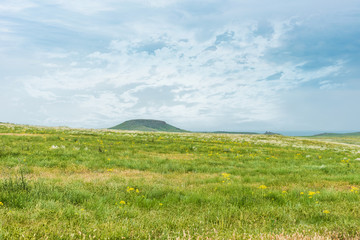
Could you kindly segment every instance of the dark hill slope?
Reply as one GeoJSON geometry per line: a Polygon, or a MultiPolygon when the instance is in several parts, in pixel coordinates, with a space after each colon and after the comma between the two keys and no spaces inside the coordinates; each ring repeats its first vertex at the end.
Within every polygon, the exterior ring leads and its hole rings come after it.
{"type": "Polygon", "coordinates": [[[143,119],[136,119],[134,120],[129,120],[110,128],[110,129],[127,130],[147,131],[151,131],[153,132],[157,131],[168,132],[187,132],[187,131],[180,129],[168,124],[164,121],[157,120],[143,119]]]}

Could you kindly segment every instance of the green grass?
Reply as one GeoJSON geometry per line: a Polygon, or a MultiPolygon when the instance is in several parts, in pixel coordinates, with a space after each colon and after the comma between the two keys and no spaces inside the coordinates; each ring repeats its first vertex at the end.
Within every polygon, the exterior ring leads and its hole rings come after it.
{"type": "Polygon", "coordinates": [[[314,135],[316,137],[351,137],[351,136],[355,137],[359,137],[360,136],[360,132],[354,132],[350,133],[325,133],[314,135]]]}
{"type": "Polygon", "coordinates": [[[328,135],[328,134],[321,135],[310,137],[308,138],[314,139],[318,139],[322,141],[335,142],[349,144],[356,145],[360,145],[360,134],[358,133],[355,133],[351,134],[333,134],[328,135]]]}
{"type": "Polygon", "coordinates": [[[113,130],[95,130],[60,128],[45,128],[6,124],[0,124],[0,239],[91,239],[231,239],[310,238],[320,234],[323,238],[344,239],[359,239],[360,213],[359,205],[360,169],[360,146],[339,144],[327,141],[279,136],[176,133],[120,132],[113,130]]]}

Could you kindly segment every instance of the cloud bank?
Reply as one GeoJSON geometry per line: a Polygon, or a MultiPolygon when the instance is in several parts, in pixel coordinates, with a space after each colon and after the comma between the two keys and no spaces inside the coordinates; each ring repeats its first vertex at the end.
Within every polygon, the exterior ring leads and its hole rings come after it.
{"type": "MultiPolygon", "coordinates": [[[[5,113],[3,121],[19,122],[46,125],[68,125],[78,127],[108,127],[132,118],[150,118],[161,119],[190,130],[311,130],[320,129],[348,130],[357,128],[355,121],[326,122],[321,114],[341,120],[329,110],[342,110],[346,104],[359,100],[359,71],[356,67],[360,54],[358,38],[360,13],[358,4],[354,1],[342,5],[322,3],[322,10],[305,13],[308,3],[286,3],[281,1],[271,10],[236,1],[212,1],[193,3],[186,1],[117,1],[89,2],[84,0],[73,2],[58,0],[48,5],[33,1],[24,1],[23,8],[16,8],[8,1],[0,5],[1,58],[4,74],[0,79],[3,94],[1,110],[5,113]],[[350,99],[335,106],[327,106],[340,92],[349,93],[350,99]],[[312,96],[324,96],[315,105],[307,100],[312,96]],[[334,23],[332,17],[336,15],[340,21],[334,23]]],[[[340,111],[351,118],[360,116],[359,111],[340,111]]]]}

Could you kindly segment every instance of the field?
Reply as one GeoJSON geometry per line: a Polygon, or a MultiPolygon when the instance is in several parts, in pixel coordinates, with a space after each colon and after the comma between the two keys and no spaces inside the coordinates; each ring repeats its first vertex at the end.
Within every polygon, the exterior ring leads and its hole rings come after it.
{"type": "Polygon", "coordinates": [[[184,133],[162,133],[128,132],[112,130],[97,130],[33,127],[0,123],[0,239],[203,239],[360,239],[360,233],[360,144],[360,138],[354,137],[351,143],[340,139],[300,138],[279,136],[184,133]]]}

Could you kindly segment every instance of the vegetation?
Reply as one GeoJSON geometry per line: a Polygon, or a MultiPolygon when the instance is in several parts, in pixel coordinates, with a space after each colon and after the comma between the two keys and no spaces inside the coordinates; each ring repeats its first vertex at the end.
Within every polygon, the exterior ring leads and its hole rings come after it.
{"type": "Polygon", "coordinates": [[[132,120],[126,121],[121,124],[120,124],[109,129],[127,130],[136,131],[142,131],[159,132],[157,131],[164,132],[186,132],[186,131],[175,127],[166,123],[166,122],[158,120],[139,119],[135,120],[132,120]]]}
{"type": "Polygon", "coordinates": [[[358,137],[360,136],[360,132],[354,132],[352,133],[323,133],[315,135],[314,137],[347,137],[351,136],[358,137]]]}
{"type": "Polygon", "coordinates": [[[223,131],[215,131],[213,132],[208,132],[206,133],[210,133],[225,134],[259,134],[255,132],[239,132],[223,131]]]}
{"type": "Polygon", "coordinates": [[[360,213],[359,205],[360,169],[360,146],[311,139],[288,137],[277,135],[251,135],[183,133],[137,132],[109,130],[93,130],[62,128],[44,128],[5,124],[0,124],[0,239],[196,239],[292,239],[303,239],[316,237],[320,239],[359,239],[360,213]]]}
{"type": "Polygon", "coordinates": [[[322,134],[316,135],[310,138],[315,139],[317,139],[322,141],[333,142],[343,143],[347,144],[351,144],[360,145],[360,133],[349,133],[343,134],[329,133],[326,133],[322,134]]]}

